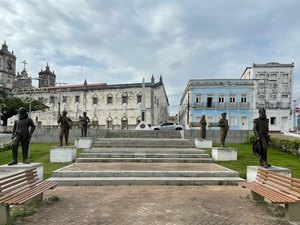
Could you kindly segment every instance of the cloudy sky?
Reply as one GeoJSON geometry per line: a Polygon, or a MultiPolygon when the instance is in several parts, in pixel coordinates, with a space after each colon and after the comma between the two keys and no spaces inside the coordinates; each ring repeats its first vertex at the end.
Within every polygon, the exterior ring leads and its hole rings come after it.
{"type": "Polygon", "coordinates": [[[57,82],[66,82],[70,84],[76,84],[83,83],[86,77],[88,83],[104,82],[110,84],[141,82],[143,78],[149,83],[153,73],[156,81],[162,76],[170,102],[170,112],[175,113],[184,89],[190,79],[225,78],[239,78],[246,67],[256,63],[278,62],[283,63],[295,63],[294,75],[295,81],[294,90],[295,96],[300,96],[300,80],[299,76],[300,60],[300,0],[275,1],[271,0],[250,0],[246,1],[236,0],[41,0],[0,0],[0,43],[6,41],[10,50],[17,56],[17,71],[21,72],[23,68],[22,60],[27,60],[26,68],[31,77],[36,77],[39,71],[45,68],[47,62],[57,76],[57,82]]]}

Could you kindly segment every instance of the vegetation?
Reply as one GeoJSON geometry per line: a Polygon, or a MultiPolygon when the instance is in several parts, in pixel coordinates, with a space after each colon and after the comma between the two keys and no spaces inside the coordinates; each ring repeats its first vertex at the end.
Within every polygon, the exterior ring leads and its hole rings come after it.
{"type": "MultiPolygon", "coordinates": [[[[29,98],[23,99],[16,97],[9,97],[5,92],[1,91],[0,90],[0,95],[1,115],[1,119],[3,122],[3,126],[7,126],[7,119],[17,114],[20,107],[24,107],[28,109],[29,107],[30,100],[29,98]]],[[[44,110],[48,108],[50,108],[39,101],[34,99],[31,99],[31,111],[44,110]]]]}
{"type": "Polygon", "coordinates": [[[37,209],[41,207],[46,205],[50,205],[60,200],[59,199],[57,196],[52,196],[48,198],[49,199],[41,200],[34,200],[28,204],[23,205],[25,206],[17,207],[15,208],[12,213],[10,221],[5,225],[14,225],[15,223],[18,219],[22,219],[23,217],[27,217],[33,215],[37,212],[37,209]]]}
{"type": "MultiPolygon", "coordinates": [[[[216,163],[220,165],[239,172],[242,178],[246,178],[247,170],[247,166],[252,165],[259,165],[259,159],[253,154],[252,149],[252,145],[249,143],[240,144],[228,145],[229,146],[237,148],[238,158],[236,161],[217,161],[216,163]]],[[[272,165],[274,165],[291,169],[292,173],[292,177],[299,178],[300,180],[300,157],[293,154],[289,152],[283,152],[269,146],[268,151],[268,162],[272,165]]]]}
{"type": "MultiPolygon", "coordinates": [[[[51,176],[51,172],[55,170],[71,164],[72,163],[51,163],[50,160],[50,147],[58,144],[48,144],[50,143],[43,144],[37,143],[33,143],[32,145],[31,143],[30,156],[30,161],[32,162],[36,162],[43,163],[44,175],[44,179],[46,179],[50,177],[51,176]]],[[[0,165],[7,164],[12,159],[12,155],[11,151],[2,151],[4,152],[0,152],[0,165]]],[[[19,161],[22,161],[21,147],[19,147],[19,161]]]]}

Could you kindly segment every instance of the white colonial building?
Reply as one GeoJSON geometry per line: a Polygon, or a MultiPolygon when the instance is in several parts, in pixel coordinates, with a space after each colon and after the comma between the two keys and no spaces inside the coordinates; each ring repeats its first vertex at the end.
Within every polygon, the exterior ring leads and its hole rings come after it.
{"type": "MultiPolygon", "coordinates": [[[[143,83],[131,83],[117,84],[95,83],[88,84],[85,80],[82,84],[66,85],[62,83],[56,83],[56,76],[47,63],[46,68],[38,73],[39,82],[38,89],[32,86],[32,78],[29,77],[25,67],[26,63],[24,59],[24,70],[20,73],[16,74],[16,57],[12,51],[9,51],[5,41],[0,50],[0,86],[2,90],[14,96],[25,99],[29,98],[39,100],[50,108],[45,111],[32,111],[31,116],[39,127],[47,127],[58,126],[57,121],[58,113],[64,110],[68,111],[68,115],[75,123],[86,111],[91,121],[91,125],[109,129],[134,129],[139,123],[141,119],[141,109],[142,93],[145,93],[145,109],[143,109],[145,117],[145,122],[149,125],[158,124],[168,119],[168,109],[169,103],[161,75],[158,82],[155,82],[154,76],[152,75],[150,82],[145,82],[144,92],[142,91],[143,83]]],[[[17,116],[8,119],[8,126],[12,125],[17,116]]]]}

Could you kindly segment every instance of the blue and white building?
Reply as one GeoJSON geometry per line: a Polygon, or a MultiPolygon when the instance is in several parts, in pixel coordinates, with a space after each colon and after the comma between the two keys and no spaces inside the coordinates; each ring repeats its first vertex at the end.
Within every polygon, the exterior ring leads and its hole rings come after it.
{"type": "Polygon", "coordinates": [[[188,130],[199,126],[199,122],[202,115],[205,115],[208,123],[214,126],[210,129],[220,129],[216,125],[222,113],[226,111],[229,124],[231,130],[251,130],[254,118],[258,117],[258,110],[263,107],[266,109],[269,120],[269,127],[270,131],[283,132],[287,132],[295,129],[294,123],[292,94],[293,86],[293,76],[294,64],[282,64],[273,62],[264,64],[255,64],[251,67],[247,67],[239,79],[198,79],[189,81],[180,101],[179,118],[179,123],[184,125],[188,130]]]}

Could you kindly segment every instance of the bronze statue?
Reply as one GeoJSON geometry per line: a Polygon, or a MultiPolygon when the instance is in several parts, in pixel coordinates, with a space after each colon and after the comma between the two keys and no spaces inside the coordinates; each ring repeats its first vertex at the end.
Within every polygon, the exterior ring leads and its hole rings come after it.
{"type": "Polygon", "coordinates": [[[67,116],[67,111],[64,110],[62,113],[62,116],[59,112],[58,121],[56,122],[60,123],[61,128],[59,136],[60,141],[60,145],[58,146],[62,146],[63,144],[63,137],[65,137],[66,146],[68,146],[68,143],[69,131],[72,127],[72,125],[73,121],[67,116]]]}
{"type": "Polygon", "coordinates": [[[86,112],[83,112],[83,117],[80,118],[81,128],[81,137],[86,137],[87,135],[88,122],[89,124],[90,122],[90,121],[89,117],[88,117],[86,112]]]}
{"type": "Polygon", "coordinates": [[[271,167],[271,166],[267,161],[267,150],[270,136],[268,135],[269,127],[269,120],[266,115],[266,111],[264,108],[260,108],[262,109],[259,109],[259,118],[254,119],[253,124],[253,131],[255,135],[256,139],[256,140],[253,145],[253,151],[256,156],[260,159],[260,165],[265,168],[271,167]]]}
{"type": "Polygon", "coordinates": [[[207,123],[205,117],[205,115],[202,115],[201,119],[199,123],[200,123],[201,130],[200,131],[200,137],[203,139],[207,138],[206,137],[206,127],[207,123]]]}
{"type": "Polygon", "coordinates": [[[226,118],[226,113],[222,113],[221,116],[223,117],[219,120],[218,125],[220,128],[221,145],[222,148],[226,147],[225,146],[225,141],[227,134],[227,133],[229,129],[228,120],[226,118]]]}
{"type": "Polygon", "coordinates": [[[28,159],[28,151],[31,137],[36,127],[36,126],[31,118],[28,118],[27,110],[23,107],[20,107],[18,111],[18,115],[19,119],[14,121],[12,140],[12,150],[13,160],[7,164],[9,165],[13,165],[18,164],[18,147],[21,141],[22,150],[23,162],[25,164],[30,164],[30,162],[28,159]],[[29,129],[30,126],[30,131],[29,129]]]}

